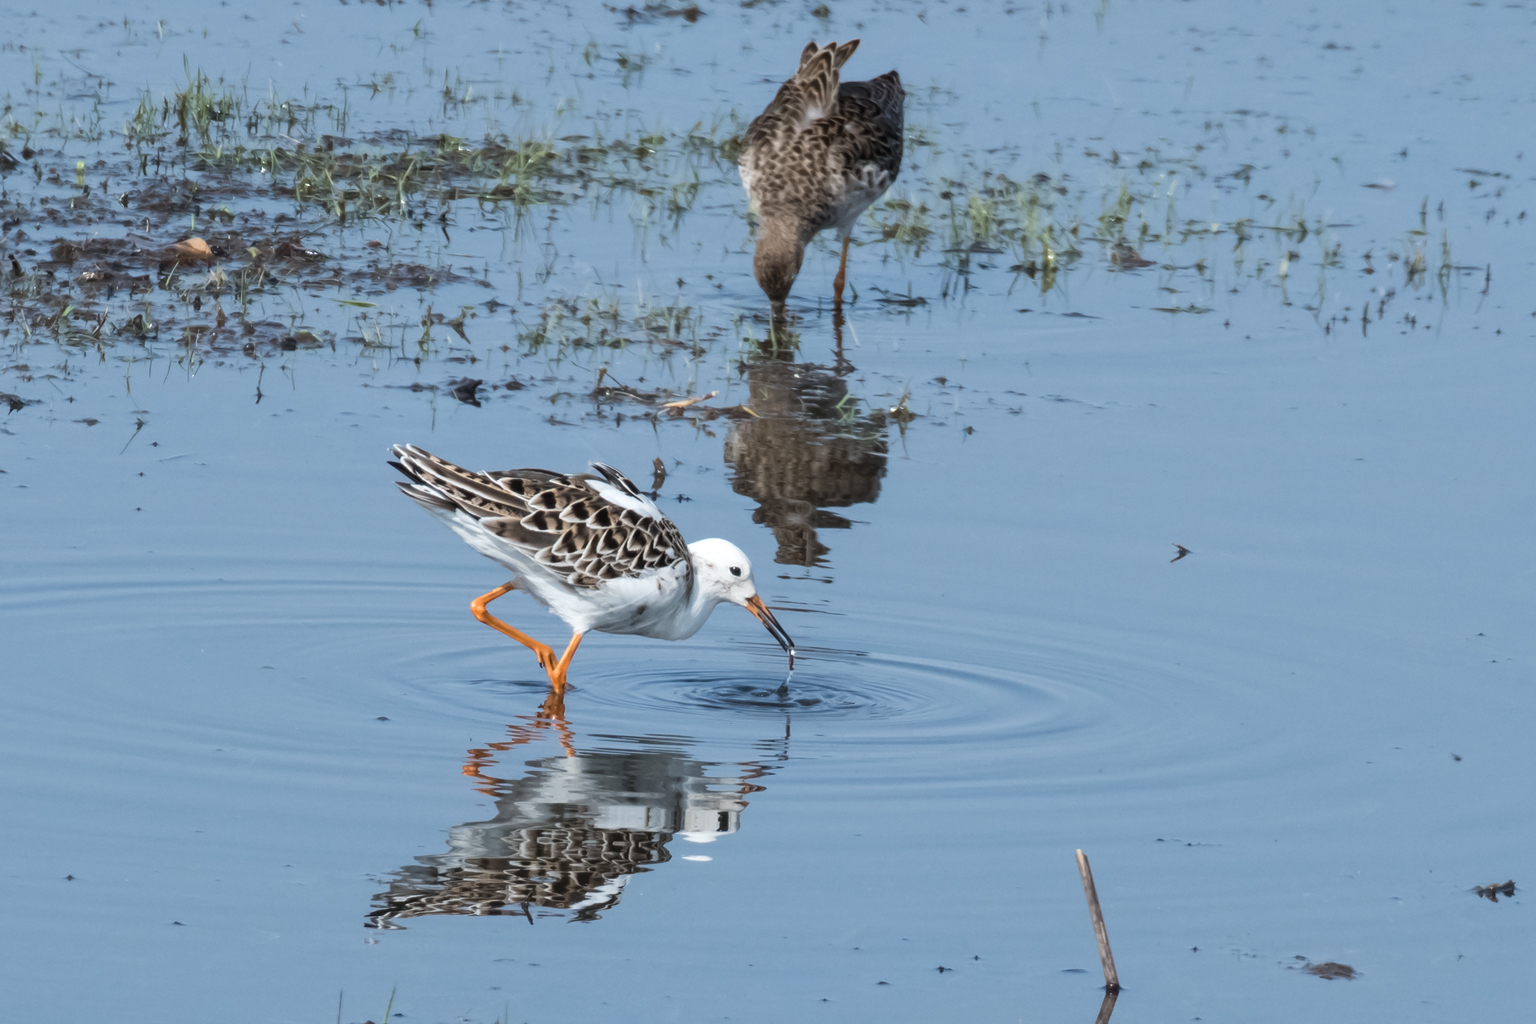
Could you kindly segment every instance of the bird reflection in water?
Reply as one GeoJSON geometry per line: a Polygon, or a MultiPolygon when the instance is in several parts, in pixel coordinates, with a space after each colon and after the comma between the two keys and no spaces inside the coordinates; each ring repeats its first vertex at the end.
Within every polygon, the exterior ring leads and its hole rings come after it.
{"type": "MultiPolygon", "coordinates": [[[[377,894],[366,924],[372,928],[399,929],[401,919],[427,915],[516,915],[533,922],[535,913],[591,922],[619,902],[629,877],[672,859],[667,846],[675,837],[705,843],[737,831],[748,796],[764,790],[757,782],[771,774],[771,764],[755,761],[728,765],[691,759],[682,748],[666,749],[654,741],[621,740],[606,750],[579,751],[560,701],[546,701],[539,713],[507,726],[507,739],[470,751],[463,770],[497,806],[495,817],[449,828],[447,853],[420,856],[388,877],[388,890],[377,894]],[[526,773],[510,779],[489,774],[499,754],[552,736],[563,752],[525,762],[526,773]]],[[[771,742],[777,762],[787,757],[788,724],[783,738],[771,742]]]]}
{"type": "Polygon", "coordinates": [[[830,550],[818,540],[817,529],[849,529],[853,521],[827,510],[876,501],[886,469],[888,450],[883,409],[865,413],[849,391],[846,376],[855,369],[843,353],[843,315],[834,312],[835,360],[833,368],[793,361],[798,340],[782,319],[776,319],[768,336],[745,367],[751,397],[747,404],[757,417],[732,423],[725,445],[725,462],[734,468],[733,490],[759,502],[753,521],[770,526],[778,543],[776,563],[816,567],[830,550]]]}

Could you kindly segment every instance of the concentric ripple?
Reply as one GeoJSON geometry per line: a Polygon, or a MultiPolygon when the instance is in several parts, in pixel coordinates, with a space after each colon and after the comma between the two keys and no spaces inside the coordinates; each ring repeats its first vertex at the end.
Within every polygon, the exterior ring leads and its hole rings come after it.
{"type": "Polygon", "coordinates": [[[583,690],[593,708],[635,713],[698,716],[725,713],[782,718],[786,713],[814,723],[834,721],[850,735],[864,734],[866,724],[874,736],[916,732],[931,740],[962,740],[986,737],[1041,735],[1087,725],[1094,696],[1042,676],[981,665],[958,665],[902,654],[867,654],[858,656],[832,655],[810,660],[783,680],[761,674],[759,667],[748,663],[746,672],[718,673],[696,671],[670,672],[663,666],[646,666],[615,680],[591,680],[583,690]]]}
{"type": "MultiPolygon", "coordinates": [[[[886,641],[890,648],[859,653],[806,651],[793,674],[782,675],[782,654],[765,645],[695,643],[686,647],[604,637],[582,650],[565,705],[569,724],[579,734],[686,735],[702,742],[778,730],[792,734],[791,756],[815,756],[828,780],[855,774],[874,783],[1059,786],[1116,780],[1141,786],[1190,777],[1239,777],[1275,771],[1275,744],[1253,742],[1240,723],[1262,719],[1255,688],[1243,681],[1185,669],[1147,637],[1098,635],[1090,642],[1068,640],[1048,626],[1006,632],[956,626],[945,631],[943,645],[964,654],[964,661],[901,650],[923,631],[903,629],[886,617],[863,625],[850,615],[847,632],[886,641]]],[[[495,644],[471,651],[419,649],[395,668],[414,699],[446,715],[493,721],[532,712],[544,687],[530,658],[495,644]],[[485,658],[492,657],[523,681],[496,681],[485,658]]]]}
{"type": "MultiPolygon", "coordinates": [[[[932,608],[921,622],[888,608],[856,611],[803,630],[823,644],[858,640],[859,653],[807,646],[787,679],[785,657],[765,640],[730,640],[711,632],[682,645],[607,635],[590,639],[576,661],[565,711],[574,735],[677,736],[739,755],[742,745],[790,734],[789,756],[816,757],[820,776],[832,781],[856,775],[872,784],[1010,785],[1073,787],[1110,781],[1137,786],[1274,774],[1307,755],[1306,737],[1257,728],[1286,697],[1273,683],[1287,672],[1258,662],[1252,652],[1168,648],[1155,637],[1114,632],[1070,622],[1001,622],[932,608]]],[[[199,647],[216,631],[229,669],[247,685],[268,686],[267,665],[313,709],[347,719],[361,708],[414,706],[429,721],[467,725],[472,736],[538,713],[548,686],[534,660],[520,647],[449,613],[439,584],[422,585],[406,599],[396,586],[338,572],[327,578],[187,580],[107,574],[95,589],[111,593],[110,632],[91,641],[110,645],[199,647]]],[[[33,580],[9,600],[15,611],[41,614],[86,598],[75,589],[33,580]]],[[[114,698],[133,687],[108,687],[101,712],[120,721],[133,718],[114,698]]]]}

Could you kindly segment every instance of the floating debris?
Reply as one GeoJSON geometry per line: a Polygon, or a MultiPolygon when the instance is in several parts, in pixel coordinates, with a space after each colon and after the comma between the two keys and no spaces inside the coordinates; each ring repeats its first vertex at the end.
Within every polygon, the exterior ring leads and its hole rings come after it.
{"type": "Polygon", "coordinates": [[[480,407],[482,403],[477,398],[477,390],[484,382],[480,379],[466,377],[462,379],[448,382],[445,387],[459,402],[476,407],[480,407]]]}
{"type": "Polygon", "coordinates": [[[1304,972],[1328,980],[1344,979],[1351,980],[1357,976],[1357,972],[1352,966],[1332,961],[1320,963],[1309,963],[1303,967],[1304,972]]]}
{"type": "Polygon", "coordinates": [[[1155,265],[1155,261],[1143,258],[1137,251],[1128,244],[1122,241],[1115,244],[1110,251],[1109,262],[1114,266],[1121,269],[1137,269],[1155,265]]]}
{"type": "Polygon", "coordinates": [[[1473,891],[1477,896],[1484,897],[1496,903],[1500,894],[1510,899],[1515,895],[1516,887],[1512,879],[1502,883],[1474,887],[1473,891]]]}
{"type": "Polygon", "coordinates": [[[909,285],[908,291],[905,295],[886,293],[876,300],[880,303],[903,307],[913,307],[927,305],[927,299],[921,296],[912,296],[909,285]]]}
{"type": "Polygon", "coordinates": [[[672,401],[664,403],[662,407],[666,409],[679,411],[708,400],[717,396],[719,391],[712,391],[707,394],[680,400],[672,401]]]}
{"type": "Polygon", "coordinates": [[[623,16],[628,24],[653,22],[662,18],[678,18],[689,24],[695,23],[705,13],[695,4],[675,7],[669,4],[653,0],[639,7],[631,6],[623,8],[605,4],[605,8],[611,12],[623,16]]]}

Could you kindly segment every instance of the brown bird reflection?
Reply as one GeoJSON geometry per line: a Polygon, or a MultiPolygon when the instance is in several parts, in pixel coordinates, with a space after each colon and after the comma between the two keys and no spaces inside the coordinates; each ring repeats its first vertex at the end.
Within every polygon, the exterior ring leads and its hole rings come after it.
{"type": "Polygon", "coordinates": [[[837,359],[833,368],[793,361],[796,339],[780,319],[745,368],[751,397],[747,405],[757,417],[733,422],[724,445],[724,461],[734,468],[733,490],[760,503],[752,519],[773,529],[778,544],[775,563],[814,567],[830,550],[818,540],[818,529],[850,529],[852,521],[826,509],[876,501],[886,471],[888,450],[883,409],[867,413],[850,393],[845,376],[854,369],[842,354],[842,315],[834,314],[837,359]]]}
{"type": "Polygon", "coordinates": [[[656,746],[579,751],[560,706],[546,704],[539,712],[507,727],[508,739],[469,751],[464,773],[480,784],[479,791],[494,799],[497,812],[490,820],[464,823],[448,829],[448,852],[421,856],[387,876],[388,889],[375,895],[367,928],[402,929],[401,919],[427,915],[516,915],[533,922],[535,913],[591,922],[619,903],[628,878],[672,859],[667,846],[676,837],[703,843],[737,832],[748,795],[764,790],[757,782],[772,772],[764,763],[720,764],[691,759],[682,749],[661,749],[656,746]],[[563,752],[527,761],[519,778],[501,778],[488,774],[498,754],[553,734],[563,752]]]}

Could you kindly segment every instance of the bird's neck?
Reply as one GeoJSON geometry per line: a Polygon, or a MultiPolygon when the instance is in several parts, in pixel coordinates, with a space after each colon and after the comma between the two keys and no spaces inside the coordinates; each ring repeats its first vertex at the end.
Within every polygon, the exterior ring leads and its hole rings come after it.
{"type": "Polygon", "coordinates": [[[764,211],[758,226],[758,235],[754,257],[754,273],[760,285],[773,302],[784,302],[801,267],[807,239],[801,237],[800,223],[794,218],[778,211],[764,211]]]}
{"type": "Polygon", "coordinates": [[[692,636],[703,626],[722,599],[715,594],[707,594],[705,589],[696,580],[683,614],[676,621],[676,639],[685,639],[692,636]]]}
{"type": "Polygon", "coordinates": [[[815,232],[807,232],[805,221],[792,210],[787,210],[777,206],[760,210],[757,227],[757,252],[767,252],[777,257],[793,261],[797,270],[803,258],[804,251],[815,232]]]}

